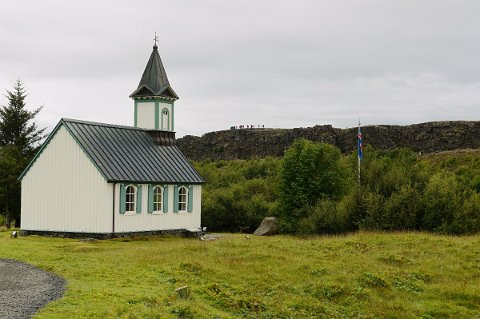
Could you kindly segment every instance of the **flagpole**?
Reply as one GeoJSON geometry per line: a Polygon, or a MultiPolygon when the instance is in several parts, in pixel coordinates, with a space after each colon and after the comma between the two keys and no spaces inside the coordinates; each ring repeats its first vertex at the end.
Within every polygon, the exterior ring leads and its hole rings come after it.
{"type": "Polygon", "coordinates": [[[359,186],[361,182],[361,157],[363,156],[362,149],[362,138],[360,124],[361,126],[360,120],[359,118],[358,127],[357,143],[358,151],[357,149],[358,153],[358,182],[359,186]]]}
{"type": "Polygon", "coordinates": [[[358,158],[358,182],[359,186],[361,182],[361,161],[359,156],[358,158]]]}

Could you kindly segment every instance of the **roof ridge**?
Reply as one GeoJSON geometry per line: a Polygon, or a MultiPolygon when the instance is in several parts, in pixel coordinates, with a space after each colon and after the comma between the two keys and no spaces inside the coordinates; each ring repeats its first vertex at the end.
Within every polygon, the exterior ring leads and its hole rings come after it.
{"type": "Polygon", "coordinates": [[[181,152],[177,146],[161,146],[155,143],[148,130],[139,128],[65,118],[61,118],[53,131],[42,145],[39,151],[18,178],[22,180],[29,170],[52,139],[57,135],[60,128],[64,127],[73,139],[86,155],[107,182],[124,182],[182,184],[201,184],[205,182],[181,152]]]}
{"type": "Polygon", "coordinates": [[[145,131],[149,131],[149,130],[137,127],[124,125],[111,124],[107,123],[99,122],[88,121],[76,119],[68,118],[61,118],[61,121],[66,122],[83,124],[88,125],[100,126],[107,127],[111,127],[115,128],[132,130],[145,131]]]}

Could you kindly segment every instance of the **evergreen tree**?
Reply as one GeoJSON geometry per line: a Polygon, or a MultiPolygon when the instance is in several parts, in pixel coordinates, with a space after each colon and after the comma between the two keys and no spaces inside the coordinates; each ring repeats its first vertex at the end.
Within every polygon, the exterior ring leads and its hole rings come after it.
{"type": "Polygon", "coordinates": [[[26,109],[25,99],[27,95],[21,81],[18,79],[12,91],[7,91],[6,96],[8,100],[8,105],[0,107],[0,147],[4,146],[15,145],[24,157],[31,158],[34,154],[39,141],[43,139],[44,135],[43,134],[45,129],[39,129],[34,121],[35,116],[40,112],[41,107],[31,111],[26,109]]]}
{"type": "Polygon", "coordinates": [[[35,116],[40,112],[41,107],[31,111],[26,109],[25,99],[27,95],[21,81],[18,79],[12,91],[7,91],[8,105],[0,107],[0,212],[6,216],[6,221],[7,227],[10,227],[10,221],[14,218],[16,227],[20,227],[20,183],[17,179],[23,170],[34,155],[39,143],[44,137],[44,129],[39,129],[34,121],[35,116]]]}
{"type": "Polygon", "coordinates": [[[19,150],[16,146],[10,145],[8,146],[0,147],[0,211],[5,217],[5,223],[8,229],[9,228],[13,219],[15,220],[15,226],[20,228],[20,211],[21,205],[20,206],[21,197],[20,199],[21,190],[20,183],[17,179],[27,163],[24,157],[20,154],[19,150]]]}

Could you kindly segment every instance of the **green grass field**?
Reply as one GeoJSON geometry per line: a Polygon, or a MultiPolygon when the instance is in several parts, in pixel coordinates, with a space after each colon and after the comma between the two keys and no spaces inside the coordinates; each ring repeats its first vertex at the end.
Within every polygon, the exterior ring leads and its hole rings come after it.
{"type": "Polygon", "coordinates": [[[38,313],[37,318],[480,318],[480,236],[453,237],[414,233],[396,233],[392,234],[364,233],[333,237],[298,238],[285,236],[259,237],[224,234],[224,238],[213,241],[167,237],[156,237],[83,242],[78,240],[31,236],[14,239],[9,237],[10,232],[0,232],[0,258],[10,258],[29,263],[62,276],[68,280],[67,291],[63,298],[52,303],[38,313]],[[190,297],[185,299],[178,298],[174,289],[188,284],[191,290],[190,297]]]}

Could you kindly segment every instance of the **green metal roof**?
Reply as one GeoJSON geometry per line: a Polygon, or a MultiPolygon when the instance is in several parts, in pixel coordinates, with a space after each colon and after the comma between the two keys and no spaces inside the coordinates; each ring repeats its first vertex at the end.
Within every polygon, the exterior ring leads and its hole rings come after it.
{"type": "Polygon", "coordinates": [[[20,180],[24,176],[40,154],[61,126],[65,127],[104,177],[109,182],[168,183],[202,184],[204,180],[176,146],[160,146],[156,144],[146,130],[139,128],[98,123],[67,119],[61,119],[38,153],[19,178],[20,180]]]}
{"type": "Polygon", "coordinates": [[[149,97],[154,96],[171,98],[172,99],[178,99],[178,97],[174,91],[171,87],[166,74],[162,61],[158,52],[158,47],[155,45],[149,59],[137,89],[129,96],[133,98],[149,97]]]}

